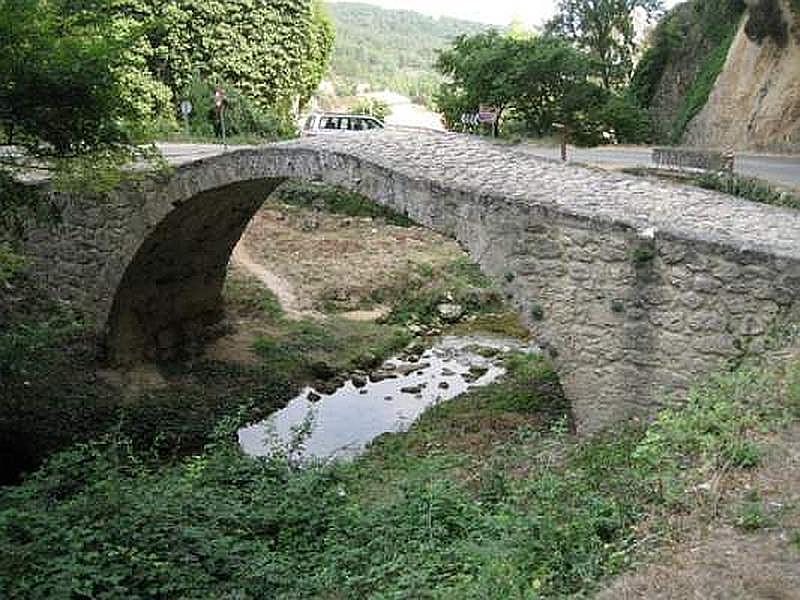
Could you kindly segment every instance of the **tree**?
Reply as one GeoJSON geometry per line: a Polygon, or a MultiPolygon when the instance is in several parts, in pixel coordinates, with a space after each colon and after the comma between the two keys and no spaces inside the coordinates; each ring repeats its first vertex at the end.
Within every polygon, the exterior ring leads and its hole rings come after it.
{"type": "Polygon", "coordinates": [[[445,120],[450,124],[458,123],[461,115],[458,111],[475,112],[482,103],[496,107],[498,127],[507,108],[521,98],[521,75],[519,58],[526,41],[503,35],[494,29],[487,32],[457,37],[452,47],[439,53],[436,68],[451,81],[444,83],[436,101],[445,114],[445,120]]]}
{"type": "Polygon", "coordinates": [[[450,81],[442,86],[436,100],[450,126],[460,121],[460,115],[465,112],[475,112],[481,104],[493,105],[497,109],[499,126],[507,114],[525,123],[526,129],[539,134],[550,132],[555,121],[568,123],[574,120],[574,107],[580,107],[581,103],[570,100],[581,94],[585,95],[592,86],[587,80],[591,66],[585,55],[562,40],[549,36],[514,37],[493,31],[458,38],[451,49],[441,52],[437,66],[450,81]]]}
{"type": "Polygon", "coordinates": [[[305,103],[311,97],[324,72],[333,42],[333,28],[319,0],[186,0],[115,0],[113,21],[140,28],[144,36],[141,52],[152,75],[171,90],[175,100],[179,100],[194,78],[199,77],[212,83],[233,82],[239,91],[263,109],[287,114],[295,100],[305,103]]]}
{"type": "Polygon", "coordinates": [[[132,101],[124,68],[129,39],[115,29],[107,17],[112,0],[0,0],[0,125],[4,131],[5,143],[14,143],[15,151],[0,153],[0,242],[11,237],[28,221],[48,214],[48,205],[39,201],[35,193],[15,180],[15,173],[35,161],[37,168],[52,170],[57,184],[65,186],[80,176],[82,189],[113,184],[119,177],[121,164],[148,153],[137,145],[141,140],[142,106],[132,101]]]}
{"type": "Polygon", "coordinates": [[[523,132],[541,135],[553,134],[555,122],[565,126],[572,142],[582,145],[595,145],[602,142],[602,133],[610,129],[618,130],[627,142],[647,132],[646,114],[595,82],[592,77],[592,64],[587,54],[560,38],[549,36],[514,37],[491,31],[457,39],[453,47],[441,53],[438,66],[450,81],[441,86],[436,100],[449,128],[459,128],[461,114],[475,112],[480,104],[495,104],[503,120],[511,119],[523,132]]]}
{"type": "Polygon", "coordinates": [[[140,115],[135,105],[125,100],[125,84],[118,67],[122,64],[126,40],[113,32],[103,13],[109,6],[108,0],[1,0],[0,5],[0,117],[8,140],[24,146],[28,152],[41,156],[75,156],[100,149],[124,145],[136,140],[131,125],[140,115]]]}
{"type": "Polygon", "coordinates": [[[589,53],[594,63],[595,72],[607,90],[626,84],[630,78],[633,68],[636,51],[636,34],[633,14],[638,11],[650,19],[663,11],[663,0],[559,0],[557,14],[547,26],[547,31],[563,37],[589,53]]]}

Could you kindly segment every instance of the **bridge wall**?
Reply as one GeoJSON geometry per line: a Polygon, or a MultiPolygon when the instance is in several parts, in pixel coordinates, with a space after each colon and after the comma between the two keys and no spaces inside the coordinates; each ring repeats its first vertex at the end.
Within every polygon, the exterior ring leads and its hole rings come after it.
{"type": "Polygon", "coordinates": [[[139,357],[193,333],[195,324],[215,319],[229,255],[247,222],[274,187],[287,176],[322,181],[354,190],[456,240],[506,294],[555,359],[580,428],[591,432],[630,415],[650,413],[670,390],[683,390],[693,378],[764,344],[771,325],[779,315],[796,310],[800,281],[800,260],[648,230],[547,205],[524,202],[487,191],[452,188],[346,154],[275,146],[264,149],[245,150],[181,166],[166,180],[150,179],[127,184],[105,198],[61,197],[65,219],[55,232],[34,230],[29,237],[29,251],[51,291],[93,318],[112,355],[118,358],[139,357]]]}

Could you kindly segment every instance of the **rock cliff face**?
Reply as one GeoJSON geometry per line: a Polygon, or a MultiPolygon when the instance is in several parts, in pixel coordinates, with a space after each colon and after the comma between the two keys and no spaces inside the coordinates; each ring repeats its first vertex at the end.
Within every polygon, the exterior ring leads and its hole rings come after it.
{"type": "Polygon", "coordinates": [[[750,16],[742,23],[730,49],[722,72],[719,76],[705,106],[692,121],[687,129],[683,142],[687,145],[721,148],[784,151],[800,151],[800,9],[790,7],[791,0],[748,1],[750,16]]]}
{"type": "Polygon", "coordinates": [[[706,32],[697,18],[698,9],[695,2],[687,2],[677,6],[668,16],[669,23],[664,23],[662,36],[675,38],[675,42],[660,41],[669,46],[668,58],[664,59],[663,69],[653,90],[652,98],[643,98],[648,105],[658,136],[663,139],[668,139],[671,135],[676,118],[692,85],[702,66],[701,58],[709,55],[720,41],[706,32]]]}

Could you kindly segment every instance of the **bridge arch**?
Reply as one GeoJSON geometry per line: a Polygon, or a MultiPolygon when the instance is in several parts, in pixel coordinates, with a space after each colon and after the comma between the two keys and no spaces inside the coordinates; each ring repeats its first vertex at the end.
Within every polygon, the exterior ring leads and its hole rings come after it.
{"type": "Polygon", "coordinates": [[[592,431],[631,414],[649,412],[669,390],[683,389],[694,377],[763,344],[774,320],[797,309],[800,286],[800,217],[793,211],[748,203],[714,193],[540,160],[523,151],[453,134],[384,132],[299,140],[267,146],[175,156],[172,175],[125,184],[100,201],[77,197],[62,198],[65,219],[56,232],[31,231],[28,248],[53,293],[93,317],[113,354],[145,354],[158,344],[169,345],[196,325],[216,318],[228,257],[250,219],[270,192],[287,177],[319,181],[353,190],[459,242],[484,272],[495,280],[556,361],[580,428],[592,431]]]}

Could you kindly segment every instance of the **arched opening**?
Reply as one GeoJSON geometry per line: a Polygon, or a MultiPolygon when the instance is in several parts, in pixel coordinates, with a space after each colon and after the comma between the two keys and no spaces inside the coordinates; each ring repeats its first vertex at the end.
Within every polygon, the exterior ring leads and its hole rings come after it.
{"type": "Polygon", "coordinates": [[[176,206],[148,235],[131,261],[117,289],[106,327],[105,343],[108,359],[115,364],[167,356],[188,339],[197,335],[202,328],[218,320],[221,315],[221,293],[231,252],[251,218],[269,195],[284,180],[275,178],[241,182],[203,192],[176,206]]]}

